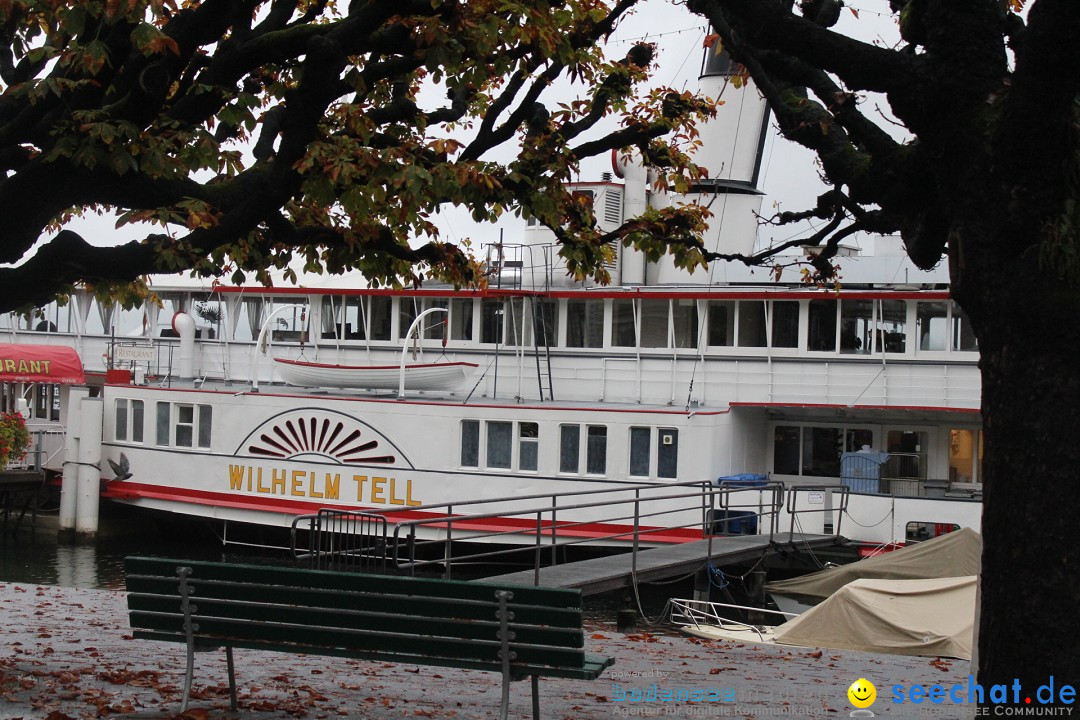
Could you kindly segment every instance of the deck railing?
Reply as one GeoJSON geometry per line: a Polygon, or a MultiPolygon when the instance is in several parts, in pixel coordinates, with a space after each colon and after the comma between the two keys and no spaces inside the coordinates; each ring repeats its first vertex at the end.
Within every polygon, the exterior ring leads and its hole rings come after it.
{"type": "Polygon", "coordinates": [[[436,571],[449,578],[464,565],[531,565],[538,583],[541,568],[564,563],[569,550],[590,546],[632,551],[632,571],[636,571],[637,552],[645,547],[707,539],[707,557],[711,557],[713,537],[735,529],[734,534],[768,535],[771,544],[779,529],[786,500],[791,529],[795,527],[794,513],[818,512],[816,506],[794,507],[794,495],[777,481],[752,487],[728,483],[686,482],[680,483],[627,485],[566,493],[514,496],[424,506],[376,514],[329,510],[297,518],[293,525],[293,556],[317,567],[369,570],[383,562],[393,571],[411,574],[436,571]],[[360,539],[347,537],[350,532],[364,536],[360,539]]]}

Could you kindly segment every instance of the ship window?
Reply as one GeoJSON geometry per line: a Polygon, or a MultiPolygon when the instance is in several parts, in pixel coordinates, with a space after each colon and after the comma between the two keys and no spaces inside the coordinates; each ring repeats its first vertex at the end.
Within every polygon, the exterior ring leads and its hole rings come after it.
{"type": "Polygon", "coordinates": [[[869,429],[847,429],[845,432],[845,452],[857,452],[864,449],[872,449],[874,444],[873,439],[873,431],[869,429]]]}
{"type": "Polygon", "coordinates": [[[843,431],[839,428],[821,427],[805,427],[803,431],[803,442],[802,475],[814,477],[840,477],[840,460],[842,452],[843,431]]]}
{"type": "Polygon", "coordinates": [[[872,347],[873,301],[867,300],[843,300],[841,304],[840,352],[847,354],[870,354],[872,347]]]}
{"type": "Polygon", "coordinates": [[[523,423],[519,423],[519,469],[525,471],[536,471],[538,467],[538,424],[533,422],[527,422],[523,423]]]}
{"type": "Polygon", "coordinates": [[[405,339],[412,323],[419,314],[419,309],[420,299],[401,297],[399,301],[398,339],[405,339]]]}
{"type": "Polygon", "coordinates": [[[923,351],[942,351],[946,349],[948,324],[947,326],[948,303],[942,302],[918,302],[916,312],[916,330],[919,341],[918,350],[923,351]]]}
{"type": "MultiPolygon", "coordinates": [[[[301,342],[307,330],[307,323],[306,302],[298,300],[292,297],[281,297],[272,299],[271,313],[277,312],[270,325],[270,331],[271,339],[275,342],[301,342]]],[[[261,327],[256,332],[260,331],[261,327]]]]}
{"type": "Polygon", "coordinates": [[[795,301],[773,301],[771,305],[772,315],[772,348],[798,348],[799,312],[799,303],[795,301]]]}
{"type": "Polygon", "coordinates": [[[657,474],[659,478],[675,479],[677,475],[678,435],[677,429],[669,428],[661,428],[658,432],[657,461],[657,474]]]}
{"type": "Polygon", "coordinates": [[[907,302],[900,300],[885,300],[880,302],[880,315],[878,319],[878,331],[875,338],[877,343],[874,352],[901,353],[906,352],[906,338],[907,302]]]}
{"type": "Polygon", "coordinates": [[[512,423],[500,421],[490,421],[486,423],[487,435],[486,466],[492,468],[511,469],[512,440],[512,423]]]}
{"type": "Polygon", "coordinates": [[[193,443],[193,435],[195,414],[195,409],[193,405],[183,404],[176,404],[175,445],[181,447],[192,447],[193,443]]]}
{"type": "Polygon", "coordinates": [[[811,300],[809,304],[808,313],[809,324],[808,329],[808,349],[812,351],[836,352],[837,322],[837,303],[833,300],[811,300]]]}
{"type": "Polygon", "coordinates": [[[502,300],[481,300],[481,343],[502,343],[503,328],[504,304],[502,300]]]}
{"type": "Polygon", "coordinates": [[[982,482],[979,473],[983,457],[982,431],[976,429],[950,429],[949,464],[949,481],[959,483],[973,483],[982,482]]]}
{"type": "Polygon", "coordinates": [[[678,431],[673,428],[660,428],[654,433],[651,427],[631,427],[630,432],[630,459],[629,476],[648,477],[652,475],[652,446],[655,441],[657,458],[656,477],[674,479],[677,475],[678,431]]]}
{"type": "Polygon", "coordinates": [[[649,476],[650,456],[650,443],[651,429],[644,427],[631,427],[630,432],[630,460],[629,475],[644,477],[649,476]]]}
{"type": "Polygon", "coordinates": [[[450,306],[451,310],[450,321],[450,339],[455,340],[471,341],[473,337],[473,299],[452,299],[450,306]]]}
{"type": "Polygon", "coordinates": [[[739,301],[738,331],[738,346],[743,347],[766,347],[766,329],[764,301],[739,301]]]}
{"type": "Polygon", "coordinates": [[[612,305],[612,328],[611,345],[617,347],[636,347],[635,309],[633,300],[615,299],[612,305]]]}
{"type": "Polygon", "coordinates": [[[505,303],[505,309],[509,314],[509,322],[505,324],[507,328],[505,341],[507,345],[512,346],[524,345],[523,327],[524,311],[522,298],[512,298],[505,303]]]}
{"type": "Polygon", "coordinates": [[[929,447],[929,435],[926,431],[904,430],[889,430],[886,434],[886,451],[891,454],[884,472],[888,477],[898,479],[927,479],[927,459],[929,447]]]}
{"type": "Polygon", "coordinates": [[[953,523],[919,522],[914,521],[906,524],[905,531],[906,541],[911,542],[919,542],[932,539],[948,533],[960,530],[960,525],[953,523]]]}
{"type": "Polygon", "coordinates": [[[977,344],[972,325],[969,318],[959,306],[954,301],[951,305],[952,333],[952,351],[978,351],[977,344]]]}
{"type": "Polygon", "coordinates": [[[198,405],[198,446],[201,448],[211,448],[212,415],[212,406],[208,405],[198,405]]]}
{"type": "Polygon", "coordinates": [[[642,300],[641,305],[641,348],[668,348],[669,324],[669,300],[642,300]]]}
{"type": "Polygon", "coordinates": [[[120,441],[129,441],[137,443],[143,442],[144,408],[144,402],[140,400],[117,399],[115,407],[115,440],[120,441]]]}
{"type": "Polygon", "coordinates": [[[164,402],[157,402],[156,425],[156,444],[160,446],[166,446],[170,445],[170,425],[171,407],[170,403],[164,402]]]}
{"type": "Polygon", "coordinates": [[[799,467],[801,435],[801,428],[796,426],[777,426],[774,435],[774,454],[773,473],[787,475],[799,475],[799,467]]]}
{"type": "Polygon", "coordinates": [[[777,475],[786,475],[816,477],[840,477],[840,462],[842,453],[874,448],[874,430],[866,427],[841,427],[786,425],[777,425],[773,432],[773,453],[772,472],[777,475]]]}
{"type": "Polygon", "coordinates": [[[580,425],[560,425],[560,462],[559,473],[579,473],[580,434],[580,425]]]}
{"type": "Polygon", "coordinates": [[[366,313],[370,308],[364,306],[364,297],[353,297],[345,300],[342,336],[344,340],[365,340],[367,336],[366,331],[366,313]]]}
{"type": "MultiPolygon", "coordinates": [[[[446,313],[433,313],[424,317],[422,333],[425,339],[437,340],[441,341],[444,337],[446,330],[446,326],[444,323],[448,317],[446,313]]],[[[442,299],[428,299],[423,302],[425,311],[431,309],[437,308],[448,309],[448,300],[442,299]]]]}
{"type": "Polygon", "coordinates": [[[128,407],[129,401],[125,399],[117,399],[115,405],[115,439],[118,441],[126,441],[128,436],[128,407]]]}
{"type": "Polygon", "coordinates": [[[367,305],[369,314],[370,334],[371,340],[378,340],[387,341],[391,339],[392,317],[392,298],[387,296],[373,296],[368,299],[367,305]]]}
{"type": "Polygon", "coordinates": [[[673,300],[672,313],[674,341],[677,348],[696,348],[698,344],[698,314],[697,301],[688,299],[673,300]]]}
{"type": "Polygon", "coordinates": [[[464,467],[479,467],[479,421],[473,420],[463,420],[461,423],[461,465],[464,467]]]}
{"type": "Polygon", "coordinates": [[[587,429],[587,443],[586,472],[589,474],[602,475],[606,474],[607,438],[607,427],[591,425],[587,429]]]}
{"type": "Polygon", "coordinates": [[[732,346],[734,342],[735,301],[713,301],[708,304],[708,344],[715,347],[732,346]]]}
{"type": "MultiPolygon", "coordinates": [[[[547,300],[533,301],[532,308],[533,316],[532,325],[535,338],[534,342],[536,347],[554,347],[558,341],[558,302],[547,300]]],[[[601,315],[601,329],[602,327],[602,313],[601,315]]]]}
{"type": "Polygon", "coordinates": [[[603,348],[604,305],[603,301],[584,301],[570,300],[567,304],[567,347],[603,348]]]}
{"type": "Polygon", "coordinates": [[[322,297],[320,339],[335,340],[344,339],[342,333],[342,318],[344,314],[344,299],[330,295],[322,297]]]}

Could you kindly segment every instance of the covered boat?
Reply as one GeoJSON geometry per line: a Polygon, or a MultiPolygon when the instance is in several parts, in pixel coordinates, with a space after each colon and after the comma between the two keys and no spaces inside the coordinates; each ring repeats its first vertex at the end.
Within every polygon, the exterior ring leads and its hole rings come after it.
{"type": "Polygon", "coordinates": [[[977,576],[908,580],[860,579],[846,585],[821,604],[776,628],[774,638],[778,644],[834,648],[919,656],[945,656],[970,660],[972,654],[976,598],[977,576]]]}
{"type": "MultiPolygon", "coordinates": [[[[367,389],[398,389],[402,370],[399,365],[362,366],[330,364],[275,358],[276,367],[282,378],[291,385],[307,387],[360,388],[367,389]]],[[[454,390],[462,384],[468,372],[477,367],[476,363],[453,362],[404,365],[406,387],[411,390],[454,390]]]]}
{"type": "Polygon", "coordinates": [[[672,601],[679,614],[672,617],[689,634],[706,639],[839,649],[930,657],[952,657],[970,660],[972,655],[976,601],[977,576],[907,580],[858,579],[848,583],[819,605],[778,626],[758,626],[726,620],[702,622],[716,611],[703,608],[701,601],[672,601]]]}
{"type": "Polygon", "coordinates": [[[977,575],[980,569],[982,546],[981,534],[969,528],[964,528],[927,541],[839,567],[827,568],[818,572],[791,579],[766,583],[765,588],[779,608],[787,613],[798,614],[816,605],[853,581],[861,579],[879,579],[904,580],[959,577],[977,575]]]}

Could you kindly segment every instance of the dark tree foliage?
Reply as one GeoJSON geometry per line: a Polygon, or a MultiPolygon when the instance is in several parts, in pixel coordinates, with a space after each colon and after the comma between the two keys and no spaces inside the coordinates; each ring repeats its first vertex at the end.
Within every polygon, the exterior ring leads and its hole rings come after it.
{"type": "MultiPolygon", "coordinates": [[[[859,230],[900,234],[914,263],[928,268],[947,257],[954,296],[972,319],[981,352],[985,454],[984,550],[978,651],[979,678],[984,684],[1020,681],[1029,693],[1052,676],[1070,683],[1080,677],[1080,650],[1047,638],[1048,629],[1062,638],[1080,635],[1080,619],[1067,599],[1077,593],[1080,562],[1080,526],[1073,516],[1080,503],[1080,446],[1074,434],[1080,425],[1080,214],[1080,98],[1080,2],[1069,0],[991,0],[893,0],[873,9],[895,12],[902,42],[894,48],[858,41],[831,29],[844,5],[835,0],[688,0],[688,8],[711,21],[719,44],[743,65],[769,103],[784,136],[817,152],[830,189],[812,210],[776,218],[777,223],[812,216],[828,221],[813,241],[825,247],[813,271],[827,281],[838,241],[859,230]],[[898,143],[859,98],[866,92],[882,93],[913,140],[898,143]]],[[[744,260],[766,263],[776,248],[744,260]]]]}
{"type": "Polygon", "coordinates": [[[656,237],[682,238],[677,257],[686,266],[698,265],[702,213],[694,208],[654,212],[608,236],[595,229],[591,214],[562,187],[582,159],[622,148],[668,159],[666,179],[680,186],[698,173],[683,151],[695,143],[693,121],[714,112],[708,103],[675,91],[640,92],[652,60],[651,46],[636,46],[620,62],[605,61],[597,45],[637,1],[353,0],[183,0],[0,0],[0,267],[0,290],[0,309],[40,304],[82,282],[129,303],[141,300],[147,274],[188,270],[238,281],[299,260],[310,273],[360,269],[375,283],[403,284],[432,277],[458,284],[483,283],[480,269],[460,247],[440,240],[430,217],[446,204],[467,207],[477,221],[491,221],[507,210],[527,213],[556,230],[571,271],[603,280],[614,242],[647,243],[656,237]],[[66,226],[73,215],[112,210],[124,222],[150,228],[141,241],[96,248],[66,226]],[[576,82],[582,97],[570,103],[546,108],[543,93],[561,77],[576,82]],[[511,146],[512,159],[498,163],[488,158],[499,146],[511,146]]]}

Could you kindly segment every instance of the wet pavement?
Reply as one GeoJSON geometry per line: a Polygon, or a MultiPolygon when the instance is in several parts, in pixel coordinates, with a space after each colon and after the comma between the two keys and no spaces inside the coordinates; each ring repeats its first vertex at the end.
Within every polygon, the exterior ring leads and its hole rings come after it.
{"type": "MultiPolygon", "coordinates": [[[[493,673],[242,650],[235,651],[240,710],[229,712],[227,673],[223,651],[197,654],[194,698],[187,714],[179,715],[185,652],[178,644],[133,639],[128,625],[124,592],[0,582],[0,617],[4,626],[0,646],[0,718],[59,720],[109,717],[202,719],[207,718],[449,718],[475,720],[498,717],[501,679],[493,673]]],[[[591,621],[586,633],[588,652],[616,657],[616,664],[595,682],[542,678],[540,684],[542,718],[603,720],[626,717],[847,717],[852,711],[846,689],[861,676],[877,685],[878,699],[871,709],[877,717],[965,717],[965,708],[955,705],[894,705],[890,689],[893,685],[966,683],[969,669],[966,661],[704,641],[642,632],[624,635],[605,622],[591,621]],[[681,694],[700,700],[664,700],[681,694]]],[[[512,685],[510,718],[531,718],[529,682],[512,685]]]]}

